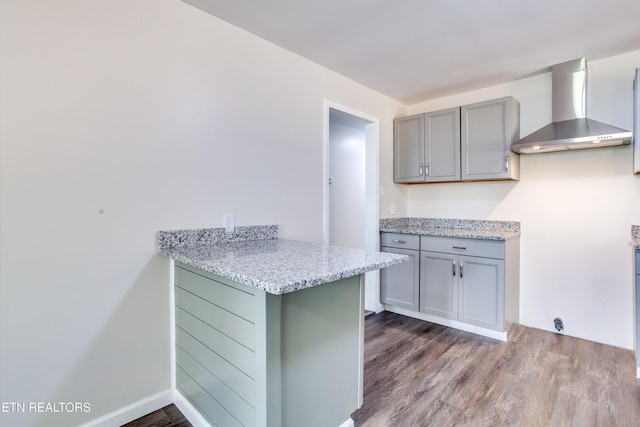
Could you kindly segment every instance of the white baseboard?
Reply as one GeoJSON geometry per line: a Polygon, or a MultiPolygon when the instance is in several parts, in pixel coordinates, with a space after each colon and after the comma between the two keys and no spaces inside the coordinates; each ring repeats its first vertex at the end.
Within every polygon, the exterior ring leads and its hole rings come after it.
{"type": "Polygon", "coordinates": [[[81,427],[118,427],[173,403],[173,394],[171,390],[168,390],[141,400],[140,400],[118,410],[102,416],[97,419],[82,425],[81,427]]]}
{"type": "Polygon", "coordinates": [[[339,427],[354,427],[354,423],[353,419],[349,418],[349,419],[340,425],[339,427]]]}
{"type": "MultiPolygon", "coordinates": [[[[194,427],[212,427],[211,425],[178,390],[171,391],[167,390],[134,403],[118,410],[105,415],[97,419],[81,425],[80,427],[118,427],[173,403],[194,427]]],[[[338,427],[354,427],[354,421],[350,418],[343,423],[338,427]]]]}
{"type": "MultiPolygon", "coordinates": [[[[174,392],[174,403],[176,406],[194,427],[212,427],[211,425],[185,397],[176,389],[174,392]]],[[[337,427],[354,427],[354,421],[350,418],[337,427]]]]}
{"type": "Polygon", "coordinates": [[[194,427],[212,427],[210,423],[206,420],[192,404],[176,389],[173,394],[173,401],[176,406],[194,427]]]}
{"type": "Polygon", "coordinates": [[[450,319],[443,318],[425,313],[399,307],[389,305],[385,305],[385,310],[391,312],[407,316],[453,328],[480,335],[502,341],[506,342],[508,339],[508,334],[512,331],[501,332],[488,329],[450,319]]]}

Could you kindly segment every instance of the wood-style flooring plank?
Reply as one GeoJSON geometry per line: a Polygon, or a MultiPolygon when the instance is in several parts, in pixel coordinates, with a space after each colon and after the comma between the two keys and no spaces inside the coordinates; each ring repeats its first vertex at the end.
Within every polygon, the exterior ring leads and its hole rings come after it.
{"type": "Polygon", "coordinates": [[[351,416],[358,427],[418,426],[640,426],[640,383],[635,377],[635,356],[632,351],[516,325],[510,341],[505,343],[384,311],[365,320],[364,405],[351,416]]]}
{"type": "MultiPolygon", "coordinates": [[[[636,370],[634,352],[519,325],[515,326],[511,339],[506,343],[392,313],[383,312],[369,317],[365,323],[364,405],[352,416],[357,427],[449,427],[517,426],[528,427],[567,426],[585,427],[594,426],[640,426],[640,381],[635,378],[636,370]]],[[[130,423],[126,427],[185,427],[190,425],[173,404],[130,423]]]]}
{"type": "Polygon", "coordinates": [[[121,426],[122,427],[191,427],[192,425],[184,416],[175,405],[171,404],[160,409],[121,426]]]}

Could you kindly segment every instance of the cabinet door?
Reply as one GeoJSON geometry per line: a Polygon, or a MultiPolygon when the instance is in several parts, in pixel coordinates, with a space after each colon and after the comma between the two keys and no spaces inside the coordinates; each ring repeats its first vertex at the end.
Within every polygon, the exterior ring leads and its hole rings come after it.
{"type": "Polygon", "coordinates": [[[459,315],[458,321],[504,332],[504,303],[505,287],[504,260],[475,257],[460,256],[460,274],[459,315]]]}
{"type": "Polygon", "coordinates": [[[640,250],[635,250],[635,310],[635,315],[636,329],[635,327],[636,335],[636,357],[637,375],[640,379],[640,250]]]}
{"type": "Polygon", "coordinates": [[[460,107],[453,108],[425,114],[425,181],[430,182],[453,181],[460,180],[460,107]]]}
{"type": "Polygon", "coordinates": [[[511,96],[499,99],[472,104],[461,107],[461,132],[462,180],[519,179],[519,156],[510,150],[510,145],[519,138],[519,104],[511,96]]]}
{"type": "Polygon", "coordinates": [[[400,118],[394,120],[394,182],[424,182],[424,114],[417,115],[400,118]]]}
{"type": "Polygon", "coordinates": [[[381,293],[381,303],[407,308],[418,311],[419,293],[419,251],[385,247],[381,247],[379,251],[402,254],[410,256],[410,261],[381,269],[380,273],[381,293]]]}
{"type": "Polygon", "coordinates": [[[457,256],[435,252],[421,251],[420,260],[420,311],[434,315],[455,320],[458,316],[458,295],[457,256]]]}

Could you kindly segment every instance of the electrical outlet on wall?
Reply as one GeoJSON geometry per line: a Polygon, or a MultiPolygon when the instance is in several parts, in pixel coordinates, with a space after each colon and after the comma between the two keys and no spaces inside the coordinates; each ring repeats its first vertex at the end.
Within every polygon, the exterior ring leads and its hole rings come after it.
{"type": "Polygon", "coordinates": [[[233,213],[228,213],[230,214],[224,214],[223,217],[223,224],[226,233],[233,233],[235,230],[235,217],[233,213]]]}

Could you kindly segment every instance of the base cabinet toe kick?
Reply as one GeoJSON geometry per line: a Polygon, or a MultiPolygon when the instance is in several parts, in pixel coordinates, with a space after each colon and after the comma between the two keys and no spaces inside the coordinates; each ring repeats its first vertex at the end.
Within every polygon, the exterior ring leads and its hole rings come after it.
{"type": "Polygon", "coordinates": [[[410,255],[410,262],[381,269],[381,300],[386,310],[501,340],[506,342],[511,326],[519,322],[519,236],[501,240],[435,236],[381,232],[381,251],[410,255]]]}

